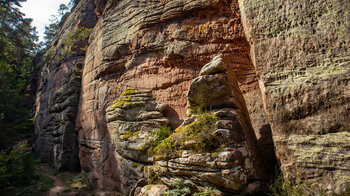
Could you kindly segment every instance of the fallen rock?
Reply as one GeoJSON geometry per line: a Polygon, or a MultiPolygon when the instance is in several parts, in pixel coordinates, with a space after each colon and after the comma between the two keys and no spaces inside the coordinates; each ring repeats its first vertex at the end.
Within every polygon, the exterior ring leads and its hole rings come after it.
{"type": "Polygon", "coordinates": [[[165,185],[148,185],[146,186],[141,189],[139,194],[135,194],[135,196],[137,195],[138,196],[161,196],[165,194],[165,193],[169,188],[165,185]]]}

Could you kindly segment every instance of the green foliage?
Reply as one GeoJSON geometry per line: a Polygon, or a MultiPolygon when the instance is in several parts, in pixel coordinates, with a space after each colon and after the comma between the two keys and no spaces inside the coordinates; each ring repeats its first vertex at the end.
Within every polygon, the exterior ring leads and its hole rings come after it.
{"type": "Polygon", "coordinates": [[[214,153],[220,149],[221,143],[213,134],[217,128],[216,123],[219,118],[211,113],[207,112],[202,112],[197,115],[195,120],[192,123],[178,127],[170,136],[164,139],[163,138],[152,142],[152,147],[149,154],[153,155],[157,155],[159,158],[165,156],[175,156],[181,153],[180,149],[184,149],[191,150],[194,152],[207,152],[214,153]]]}
{"type": "Polygon", "coordinates": [[[0,1],[0,6],[2,9],[0,13],[2,20],[0,24],[0,107],[0,139],[0,150],[11,147],[15,140],[19,139],[18,135],[29,133],[31,128],[32,123],[29,121],[30,115],[28,108],[25,102],[27,96],[25,92],[30,78],[30,73],[33,71],[32,60],[39,47],[34,43],[37,39],[35,28],[31,27],[32,19],[23,18],[23,15],[18,8],[23,0],[10,0],[8,1],[0,1]]]}
{"type": "Polygon", "coordinates": [[[119,138],[124,141],[126,141],[130,138],[133,137],[137,137],[139,135],[140,131],[136,131],[130,130],[120,135],[119,138]]]}
{"type": "Polygon", "coordinates": [[[57,34],[60,26],[60,22],[62,19],[62,18],[66,13],[69,9],[67,5],[63,4],[60,4],[57,13],[57,15],[51,15],[51,19],[49,19],[50,23],[49,25],[45,25],[44,38],[45,42],[44,40],[43,46],[47,48],[53,40],[57,34]]]}
{"type": "Polygon", "coordinates": [[[37,161],[34,157],[34,154],[30,151],[26,150],[28,144],[22,143],[15,146],[9,151],[4,150],[0,152],[0,195],[12,195],[16,196],[23,195],[44,195],[49,189],[54,183],[48,179],[43,177],[39,177],[36,173],[34,166],[37,161]]]}
{"type": "Polygon", "coordinates": [[[212,187],[205,187],[205,189],[201,192],[194,193],[193,196],[222,196],[221,190],[220,192],[219,190],[212,187]]]}
{"type": "Polygon", "coordinates": [[[167,126],[161,126],[158,131],[153,132],[153,138],[150,144],[151,144],[151,147],[149,151],[149,154],[152,155],[155,153],[156,149],[157,146],[161,143],[162,143],[166,142],[167,144],[166,146],[172,147],[171,143],[168,144],[168,142],[172,142],[171,141],[170,139],[166,139],[172,134],[171,128],[167,126]]]}
{"type": "Polygon", "coordinates": [[[131,100],[130,102],[131,98],[129,97],[120,97],[114,101],[112,107],[113,111],[114,110],[117,108],[124,108],[132,104],[131,100]]]}
{"type": "Polygon", "coordinates": [[[173,188],[166,191],[165,196],[189,196],[191,195],[191,191],[190,187],[186,186],[189,184],[193,184],[193,182],[189,180],[184,180],[182,179],[172,183],[171,186],[173,188]]]}
{"type": "Polygon", "coordinates": [[[60,16],[63,16],[68,10],[68,9],[67,5],[63,4],[60,4],[59,7],[58,12],[60,16]]]}
{"type": "Polygon", "coordinates": [[[47,47],[49,46],[52,41],[55,37],[59,28],[59,25],[57,21],[54,21],[49,24],[50,25],[45,25],[44,38],[45,42],[44,40],[44,46],[47,47]]]}
{"type": "Polygon", "coordinates": [[[279,168],[278,170],[277,168],[276,173],[269,186],[270,192],[271,192],[271,196],[288,196],[289,194],[285,191],[283,187],[284,181],[284,179],[283,174],[279,168]]]}
{"type": "Polygon", "coordinates": [[[84,172],[79,173],[78,175],[74,176],[74,177],[69,183],[72,187],[85,188],[89,187],[90,185],[91,187],[91,182],[89,178],[88,179],[88,175],[84,172]]]}
{"type": "Polygon", "coordinates": [[[85,52],[87,49],[87,44],[82,44],[84,45],[82,48],[81,43],[82,42],[86,41],[91,33],[92,29],[90,28],[81,27],[75,31],[71,31],[67,36],[63,43],[65,46],[65,52],[71,54],[76,54],[79,50],[85,52]]]}
{"type": "Polygon", "coordinates": [[[320,188],[318,183],[312,183],[305,181],[291,181],[286,183],[284,179],[284,177],[282,171],[278,168],[276,171],[274,178],[272,179],[269,185],[270,195],[273,196],[292,196],[290,195],[296,196],[311,195],[315,194],[316,195],[326,195],[326,193],[321,189],[320,188]]]}
{"type": "Polygon", "coordinates": [[[81,0],[70,0],[70,3],[69,1],[68,5],[70,8],[74,8],[80,1],[81,0]]]}
{"type": "Polygon", "coordinates": [[[137,149],[137,150],[141,152],[145,151],[145,146],[146,148],[145,144],[141,146],[137,149]]]}
{"type": "Polygon", "coordinates": [[[14,196],[24,196],[22,195],[29,196],[46,196],[48,191],[54,186],[54,181],[50,178],[46,176],[40,176],[37,181],[32,181],[32,183],[30,185],[21,187],[17,187],[12,191],[11,195],[14,196]]]}
{"type": "Polygon", "coordinates": [[[200,132],[209,132],[213,129],[218,128],[214,126],[216,125],[215,124],[218,119],[219,118],[215,116],[210,113],[206,112],[202,113],[199,113],[196,121],[195,121],[185,130],[185,134],[186,136],[193,135],[200,132]]]}
{"type": "Polygon", "coordinates": [[[196,187],[195,189],[195,184],[190,180],[186,179],[188,180],[181,179],[174,182],[171,185],[172,188],[167,191],[166,190],[165,196],[191,196],[189,195],[198,196],[222,196],[222,192],[212,187],[205,187],[204,190],[198,191],[196,187]]]}

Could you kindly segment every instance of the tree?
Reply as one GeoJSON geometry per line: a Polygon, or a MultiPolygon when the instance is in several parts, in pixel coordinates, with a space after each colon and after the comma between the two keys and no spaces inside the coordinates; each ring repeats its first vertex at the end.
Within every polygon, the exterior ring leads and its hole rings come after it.
{"type": "Polygon", "coordinates": [[[49,20],[51,22],[47,27],[45,24],[44,39],[44,47],[48,47],[52,41],[55,37],[59,28],[59,23],[58,18],[54,15],[53,14],[49,20]]]}
{"type": "Polygon", "coordinates": [[[18,19],[19,17],[23,17],[23,13],[20,12],[18,8],[19,7],[21,7],[21,3],[24,2],[26,2],[26,0],[0,0],[1,14],[2,21],[1,22],[1,26],[4,26],[5,22],[9,19],[14,19],[11,17],[14,17],[18,19]]]}
{"type": "Polygon", "coordinates": [[[60,22],[62,18],[66,13],[68,11],[68,7],[64,4],[60,4],[57,15],[51,15],[51,19],[49,19],[50,23],[49,25],[45,25],[44,38],[44,47],[48,47],[55,37],[59,29],[60,22]]]}
{"type": "Polygon", "coordinates": [[[5,141],[0,141],[0,148],[4,148],[19,132],[26,133],[30,127],[31,123],[28,121],[30,113],[24,102],[26,97],[25,94],[25,89],[28,83],[32,69],[32,59],[38,50],[38,46],[36,45],[37,37],[35,28],[31,27],[32,19],[24,18],[24,14],[19,11],[20,3],[26,0],[0,0],[1,11],[0,36],[0,118],[0,139],[5,141]]]}
{"type": "Polygon", "coordinates": [[[71,0],[68,4],[68,5],[71,9],[75,7],[80,1],[81,0],[71,0]]]}
{"type": "Polygon", "coordinates": [[[68,11],[68,7],[64,4],[60,4],[58,11],[58,12],[61,17],[68,11]]]}

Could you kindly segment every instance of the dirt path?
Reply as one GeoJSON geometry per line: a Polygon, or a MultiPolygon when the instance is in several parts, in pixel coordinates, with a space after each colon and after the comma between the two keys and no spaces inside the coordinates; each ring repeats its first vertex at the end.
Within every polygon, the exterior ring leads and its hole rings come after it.
{"type": "Polygon", "coordinates": [[[39,165],[37,168],[37,170],[41,175],[46,176],[54,180],[54,187],[51,188],[48,193],[47,196],[56,196],[59,194],[57,193],[61,193],[66,190],[67,190],[68,185],[61,179],[58,177],[54,175],[53,176],[54,170],[50,168],[47,166],[43,165],[39,165]]]}

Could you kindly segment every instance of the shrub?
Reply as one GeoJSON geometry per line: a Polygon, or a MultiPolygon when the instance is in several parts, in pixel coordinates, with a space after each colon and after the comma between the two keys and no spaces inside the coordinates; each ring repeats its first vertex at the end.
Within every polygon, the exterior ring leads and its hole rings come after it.
{"type": "Polygon", "coordinates": [[[192,183],[193,185],[193,182],[189,180],[183,180],[183,179],[172,183],[171,185],[173,188],[166,191],[165,196],[187,196],[191,195],[191,189],[185,184],[192,183]]]}
{"type": "Polygon", "coordinates": [[[0,152],[0,195],[44,195],[49,189],[53,184],[53,182],[46,178],[38,176],[34,167],[37,162],[34,157],[34,153],[30,151],[26,150],[27,145],[25,141],[15,146],[9,151],[4,150],[0,152]]]}
{"type": "MultiPolygon", "coordinates": [[[[217,151],[221,148],[222,144],[213,134],[217,129],[216,121],[220,119],[214,114],[207,112],[197,114],[195,121],[189,124],[180,126],[168,137],[164,139],[160,137],[152,142],[151,154],[159,155],[157,157],[168,156],[172,156],[177,155],[181,152],[180,149],[184,149],[191,150],[194,152],[208,152],[213,153],[217,151]]],[[[166,135],[170,132],[165,132],[168,133],[163,135],[166,135]]]]}
{"type": "Polygon", "coordinates": [[[37,177],[35,171],[34,166],[35,160],[33,155],[30,151],[25,151],[26,143],[21,143],[21,144],[14,146],[10,152],[6,152],[6,150],[0,151],[0,188],[5,189],[8,187],[31,183],[32,179],[37,177]]]}
{"type": "Polygon", "coordinates": [[[69,184],[74,187],[83,188],[89,187],[91,184],[90,179],[89,179],[87,174],[84,172],[79,173],[78,175],[74,176],[74,177],[69,184]]]}
{"type": "Polygon", "coordinates": [[[193,196],[222,196],[221,190],[220,192],[219,190],[212,187],[205,187],[204,191],[195,193],[194,192],[193,196]]]}
{"type": "Polygon", "coordinates": [[[288,196],[288,194],[283,188],[284,180],[283,173],[279,170],[281,169],[277,169],[275,175],[270,184],[269,187],[271,194],[271,196],[288,196]]]}
{"type": "Polygon", "coordinates": [[[196,196],[222,196],[222,192],[212,187],[205,187],[204,190],[200,191],[199,192],[196,186],[192,181],[187,179],[188,180],[180,179],[182,180],[178,180],[171,184],[171,186],[172,188],[167,191],[166,190],[165,196],[187,196],[191,195],[196,196]]]}
{"type": "Polygon", "coordinates": [[[153,138],[150,144],[151,144],[151,149],[150,147],[149,153],[150,155],[154,155],[157,147],[160,144],[166,142],[168,146],[172,147],[170,146],[172,145],[168,142],[172,142],[168,139],[167,139],[172,133],[171,128],[167,126],[161,126],[158,131],[153,132],[153,138]]]}
{"type": "Polygon", "coordinates": [[[63,43],[64,44],[66,48],[66,52],[75,55],[77,50],[80,50],[85,52],[87,49],[87,45],[83,46],[85,47],[78,48],[80,47],[76,44],[79,42],[81,42],[87,40],[92,31],[92,29],[90,28],[81,27],[75,31],[71,31],[64,40],[63,43]]]}

